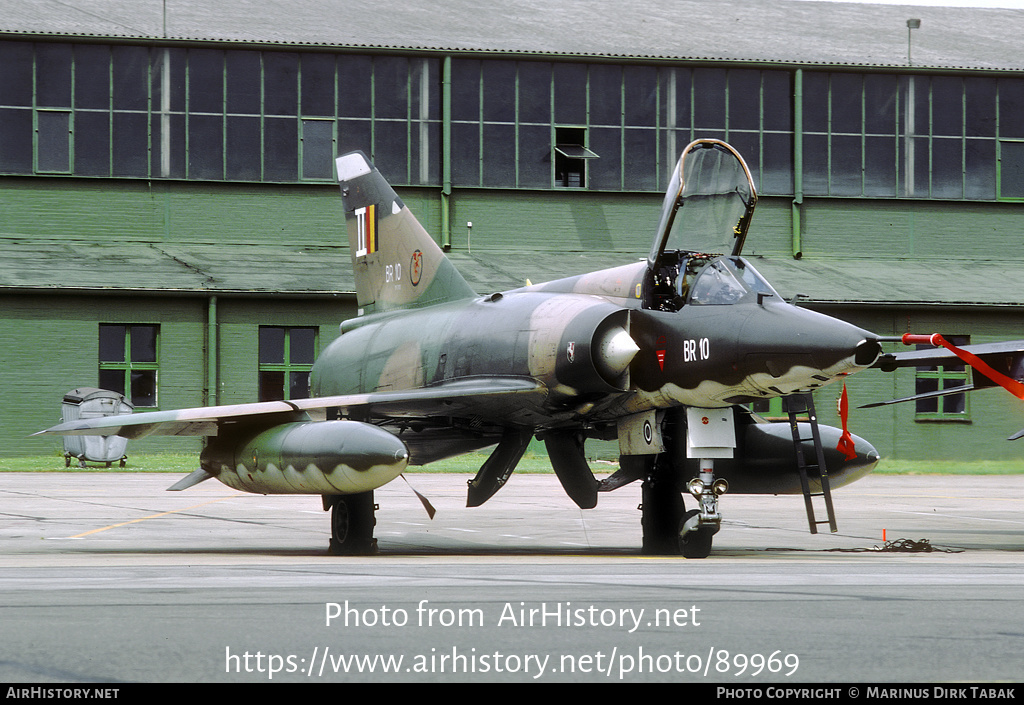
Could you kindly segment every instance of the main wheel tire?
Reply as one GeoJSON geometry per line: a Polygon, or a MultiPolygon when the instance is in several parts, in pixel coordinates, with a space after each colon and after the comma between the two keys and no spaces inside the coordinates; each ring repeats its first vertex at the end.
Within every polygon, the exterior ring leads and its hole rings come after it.
{"type": "Polygon", "coordinates": [[[375,523],[373,491],[350,495],[340,495],[333,498],[331,518],[331,536],[329,552],[334,555],[371,555],[377,553],[377,542],[373,535],[375,523]]]}

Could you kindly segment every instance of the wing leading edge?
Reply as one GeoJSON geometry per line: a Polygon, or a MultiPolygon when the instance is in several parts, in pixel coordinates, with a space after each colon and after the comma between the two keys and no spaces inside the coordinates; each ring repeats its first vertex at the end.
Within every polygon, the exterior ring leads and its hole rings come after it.
{"type": "Polygon", "coordinates": [[[541,404],[547,395],[547,389],[530,378],[497,377],[483,378],[409,390],[391,391],[210,407],[202,407],[76,420],[56,425],[33,435],[116,435],[132,439],[151,435],[174,436],[215,436],[222,424],[251,422],[256,423],[270,419],[330,408],[338,409],[343,416],[352,413],[370,417],[416,417],[475,414],[491,417],[514,397],[519,405],[541,404]]]}

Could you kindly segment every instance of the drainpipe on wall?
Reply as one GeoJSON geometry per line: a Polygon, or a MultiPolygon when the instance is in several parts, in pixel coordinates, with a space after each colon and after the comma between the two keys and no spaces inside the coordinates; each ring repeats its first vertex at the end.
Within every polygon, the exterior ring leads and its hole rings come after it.
{"type": "Polygon", "coordinates": [[[792,254],[794,259],[802,259],[802,231],[801,226],[803,195],[803,180],[802,176],[803,154],[802,98],[803,94],[802,85],[803,74],[802,69],[796,69],[794,77],[794,145],[793,149],[794,165],[794,197],[791,210],[792,236],[792,254]]]}
{"type": "Polygon", "coordinates": [[[218,325],[217,314],[217,296],[210,296],[208,300],[208,310],[206,350],[207,354],[206,366],[207,406],[215,406],[218,402],[218,366],[219,354],[217,329],[218,325]]]}
{"type": "Polygon", "coordinates": [[[442,71],[442,142],[441,146],[442,164],[442,187],[440,209],[442,249],[446,252],[451,249],[451,221],[450,217],[452,186],[451,163],[451,107],[452,91],[451,68],[451,56],[444,56],[442,71]]]}

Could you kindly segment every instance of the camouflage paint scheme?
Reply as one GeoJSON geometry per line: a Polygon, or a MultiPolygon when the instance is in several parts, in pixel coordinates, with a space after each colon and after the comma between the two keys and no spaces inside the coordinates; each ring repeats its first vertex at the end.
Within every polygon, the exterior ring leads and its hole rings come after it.
{"type": "MultiPolygon", "coordinates": [[[[341,553],[375,551],[372,490],[394,479],[410,465],[422,465],[475,449],[497,446],[469,485],[468,504],[481,505],[505,484],[533,436],[544,440],[554,469],[566,492],[581,508],[596,506],[598,494],[634,480],[644,480],[644,549],[704,557],[719,526],[717,474],[740,492],[786,493],[801,492],[789,424],[765,423],[742,404],[810,391],[877,364],[880,337],[847,323],[787,304],[740,254],[757,198],[745,163],[731,147],[717,140],[698,140],[685,149],[667,192],[650,255],[645,261],[485,296],[476,294],[365,155],[357,151],[336,159],[361,315],[342,324],[342,335],[322,352],[313,369],[312,398],[102,418],[59,425],[42,433],[119,435],[134,438],[149,434],[210,436],[198,470],[170,489],[182,489],[211,477],[250,492],[321,494],[332,513],[332,550],[341,553]],[[621,471],[599,483],[586,464],[584,447],[587,438],[620,439],[621,471]],[[699,510],[684,511],[682,495],[685,479],[696,475],[699,510]],[[327,421],[314,421],[309,412],[326,413],[327,421]]],[[[841,430],[821,427],[830,483],[838,486],[869,473],[879,458],[869,442],[853,436],[855,454],[849,458],[836,449],[841,430]]],[[[887,354],[888,368],[906,364],[887,354]]]]}

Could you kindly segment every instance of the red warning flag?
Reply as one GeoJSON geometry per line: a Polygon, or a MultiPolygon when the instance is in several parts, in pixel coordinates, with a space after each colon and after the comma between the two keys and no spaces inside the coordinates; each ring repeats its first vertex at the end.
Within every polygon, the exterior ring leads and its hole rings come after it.
{"type": "Polygon", "coordinates": [[[837,450],[844,453],[847,460],[852,460],[856,458],[857,454],[855,448],[855,444],[847,426],[849,407],[846,384],[844,383],[841,396],[838,403],[839,411],[842,427],[842,434],[837,446],[837,450]]]}

